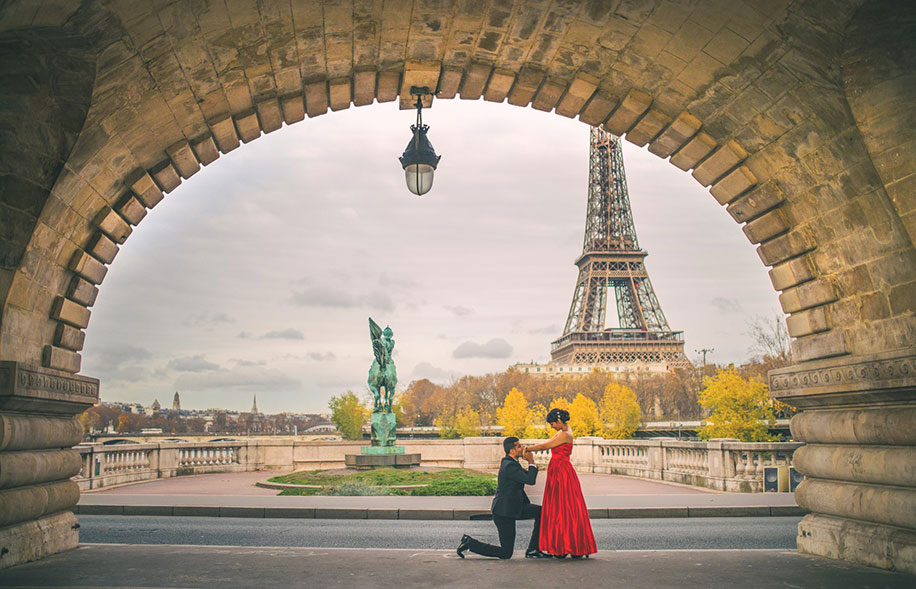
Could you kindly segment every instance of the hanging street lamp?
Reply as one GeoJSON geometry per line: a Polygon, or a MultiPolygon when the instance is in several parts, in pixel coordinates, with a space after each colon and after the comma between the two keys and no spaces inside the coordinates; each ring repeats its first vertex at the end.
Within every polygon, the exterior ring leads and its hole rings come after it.
{"type": "Polygon", "coordinates": [[[433,93],[426,87],[419,87],[413,86],[410,91],[411,95],[416,95],[417,123],[410,127],[413,134],[411,141],[399,159],[405,174],[408,189],[419,197],[425,194],[432,188],[434,172],[441,157],[437,155],[427,136],[428,126],[422,123],[422,97],[433,93]]]}

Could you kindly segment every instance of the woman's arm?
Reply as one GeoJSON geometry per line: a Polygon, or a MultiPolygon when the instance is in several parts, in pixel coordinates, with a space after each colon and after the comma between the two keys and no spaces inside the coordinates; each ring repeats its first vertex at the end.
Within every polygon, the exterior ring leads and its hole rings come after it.
{"type": "Polygon", "coordinates": [[[527,448],[530,451],[534,452],[553,448],[555,447],[572,441],[572,437],[567,431],[559,431],[554,437],[547,441],[527,448]]]}

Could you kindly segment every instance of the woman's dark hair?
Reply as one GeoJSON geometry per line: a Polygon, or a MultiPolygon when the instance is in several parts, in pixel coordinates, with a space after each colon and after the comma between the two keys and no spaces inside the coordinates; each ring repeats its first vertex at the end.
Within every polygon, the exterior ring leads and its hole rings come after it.
{"type": "Polygon", "coordinates": [[[569,412],[563,409],[553,408],[548,413],[546,417],[547,423],[555,423],[559,420],[567,424],[570,418],[569,412]]]}

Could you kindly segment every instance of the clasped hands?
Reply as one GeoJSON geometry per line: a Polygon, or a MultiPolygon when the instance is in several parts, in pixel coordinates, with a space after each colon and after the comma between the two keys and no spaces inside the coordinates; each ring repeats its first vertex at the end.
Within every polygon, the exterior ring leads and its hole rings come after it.
{"type": "Polygon", "coordinates": [[[522,458],[530,464],[534,464],[534,457],[533,453],[530,449],[530,447],[523,447],[522,458]]]}

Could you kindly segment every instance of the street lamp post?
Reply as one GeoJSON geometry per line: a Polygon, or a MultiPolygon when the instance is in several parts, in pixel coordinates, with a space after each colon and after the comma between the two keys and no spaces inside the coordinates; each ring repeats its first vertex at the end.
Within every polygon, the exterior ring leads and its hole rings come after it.
{"type": "Polygon", "coordinates": [[[412,138],[399,160],[405,172],[405,176],[408,188],[411,192],[419,196],[426,194],[432,188],[434,174],[441,156],[437,155],[427,136],[428,126],[422,123],[422,97],[434,94],[426,87],[414,87],[410,91],[411,95],[416,95],[417,123],[411,126],[412,138]]]}

